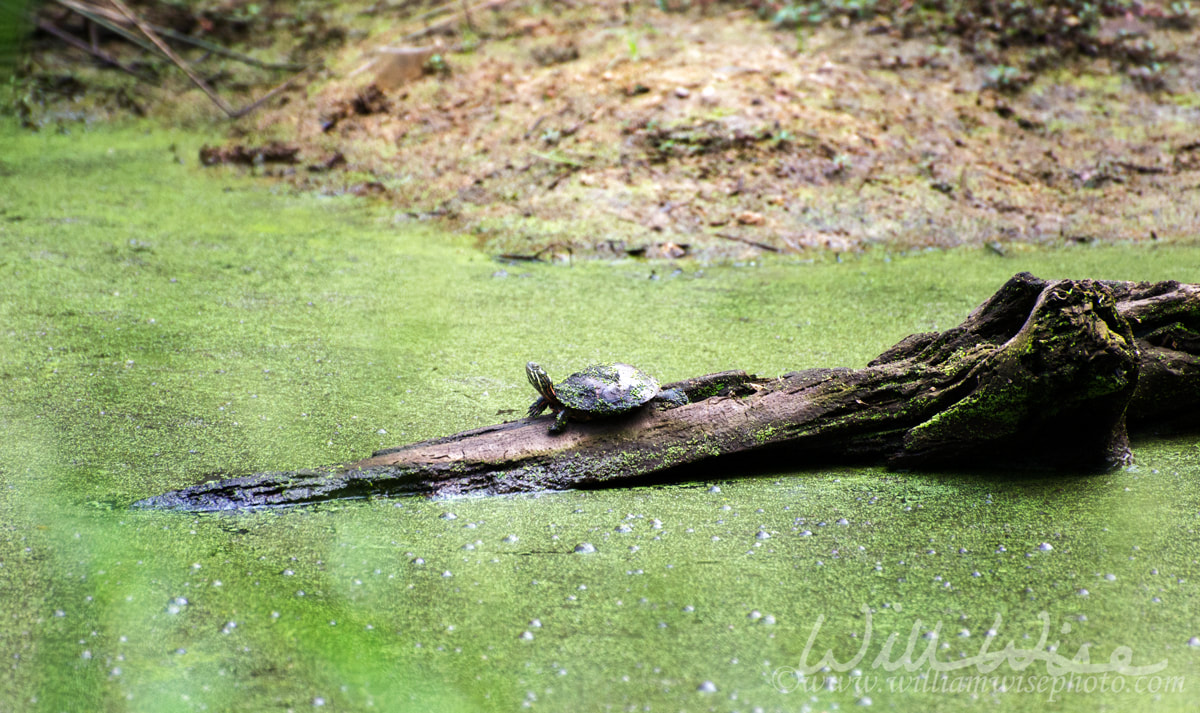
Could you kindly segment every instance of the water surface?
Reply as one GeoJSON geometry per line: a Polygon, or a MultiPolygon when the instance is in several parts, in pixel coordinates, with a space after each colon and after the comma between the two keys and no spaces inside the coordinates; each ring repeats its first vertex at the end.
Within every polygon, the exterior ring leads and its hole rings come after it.
{"type": "Polygon", "coordinates": [[[373,500],[273,511],[201,516],[127,510],[132,501],[219,475],[337,463],[390,446],[517,417],[533,399],[522,365],[535,358],[555,376],[603,358],[633,362],[666,381],[733,367],[767,375],[816,366],[860,366],[908,333],[951,327],[1016,271],[1051,277],[1200,280],[1200,250],[1189,246],[1078,247],[1000,256],[980,251],[707,265],[638,262],[537,265],[497,264],[471,246],[357,197],[304,195],[231,172],[202,170],[193,159],[202,138],[125,128],[33,135],[3,128],[0,157],[0,546],[0,711],[377,710],[824,710],[853,705],[906,710],[1187,710],[1200,684],[1197,527],[1200,516],[1200,448],[1195,437],[1146,434],[1136,440],[1137,467],[1108,474],[910,473],[808,466],[746,479],[732,464],[700,484],[498,498],[373,500]],[[1013,654],[986,671],[981,654],[1010,644],[1013,654]],[[1127,646],[1124,673],[1108,663],[1127,646]],[[812,670],[830,649],[829,671],[812,670]]]}

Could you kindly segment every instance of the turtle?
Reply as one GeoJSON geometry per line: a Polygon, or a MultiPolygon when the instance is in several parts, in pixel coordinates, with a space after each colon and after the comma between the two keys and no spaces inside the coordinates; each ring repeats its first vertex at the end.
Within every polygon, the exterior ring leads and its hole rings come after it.
{"type": "Polygon", "coordinates": [[[526,374],[530,383],[539,394],[539,398],[528,409],[529,418],[536,417],[549,408],[556,417],[548,432],[557,433],[564,429],[568,419],[587,420],[617,415],[637,409],[659,395],[674,405],[686,404],[688,400],[683,393],[674,389],[663,391],[655,379],[637,368],[623,363],[602,363],[589,366],[555,385],[543,369],[536,362],[527,362],[526,374]]]}

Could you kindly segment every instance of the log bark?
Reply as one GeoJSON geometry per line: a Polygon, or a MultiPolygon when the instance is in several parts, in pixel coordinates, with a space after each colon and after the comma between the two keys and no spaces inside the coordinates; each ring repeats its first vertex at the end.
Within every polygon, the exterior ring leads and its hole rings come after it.
{"type": "Polygon", "coordinates": [[[1126,425],[1193,414],[1200,405],[1200,285],[1072,280],[1045,281],[1021,272],[955,327],[942,333],[912,334],[861,369],[809,369],[770,379],[726,371],[665,386],[687,392],[690,403],[680,406],[657,401],[626,417],[570,424],[563,434],[548,434],[549,418],[522,419],[376,453],[356,463],[304,471],[266,473],[209,482],[139,501],[134,506],[204,511],[296,504],[343,498],[408,495],[493,494],[643,482],[653,478],[695,476],[685,466],[764,453],[794,469],[821,460],[874,461],[905,468],[1009,464],[1085,468],[1114,467],[1132,460],[1126,425]]]}

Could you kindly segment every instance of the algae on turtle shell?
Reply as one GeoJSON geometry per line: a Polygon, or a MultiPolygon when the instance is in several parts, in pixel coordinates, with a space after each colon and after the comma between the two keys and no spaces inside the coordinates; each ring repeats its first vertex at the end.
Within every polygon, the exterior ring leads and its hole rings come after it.
{"type": "Polygon", "coordinates": [[[555,433],[561,432],[569,419],[582,421],[619,415],[639,408],[658,396],[675,405],[687,404],[687,397],[674,390],[662,391],[657,380],[633,366],[621,363],[603,363],[591,365],[579,372],[574,373],[558,384],[554,384],[544,370],[536,362],[527,362],[526,367],[527,378],[540,396],[528,409],[530,418],[536,417],[549,407],[556,418],[549,431],[555,433]]]}

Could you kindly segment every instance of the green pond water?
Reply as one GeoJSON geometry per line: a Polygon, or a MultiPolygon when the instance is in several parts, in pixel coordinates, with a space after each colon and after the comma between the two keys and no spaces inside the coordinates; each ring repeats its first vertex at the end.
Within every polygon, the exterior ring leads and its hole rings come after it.
{"type": "Polygon", "coordinates": [[[1136,438],[1137,466],[1106,474],[898,473],[879,468],[812,468],[745,479],[732,463],[712,481],[671,486],[459,500],[383,499],[234,514],[199,515],[128,510],[136,500],[215,476],[340,463],[391,446],[517,417],[533,399],[522,365],[534,358],[559,377],[594,360],[622,359],[669,380],[736,367],[767,375],[816,366],[859,366],[910,332],[949,328],[1013,274],[1200,281],[1200,248],[1184,246],[1077,247],[1005,258],[979,251],[684,267],[636,262],[513,266],[492,261],[465,239],[443,235],[358,198],[316,196],[195,164],[199,136],[129,128],[30,134],[0,129],[0,711],[509,711],[819,711],[850,707],[895,710],[1192,710],[1200,695],[1200,439],[1149,434],[1136,438]]]}

